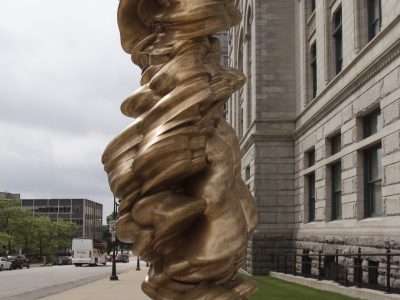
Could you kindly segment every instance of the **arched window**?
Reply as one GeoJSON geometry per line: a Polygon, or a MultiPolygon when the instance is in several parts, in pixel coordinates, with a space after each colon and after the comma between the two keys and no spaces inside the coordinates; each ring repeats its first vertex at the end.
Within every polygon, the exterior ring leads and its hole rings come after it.
{"type": "Polygon", "coordinates": [[[238,46],[239,48],[238,55],[238,69],[242,71],[243,71],[243,36],[241,33],[239,42],[238,46]]]}

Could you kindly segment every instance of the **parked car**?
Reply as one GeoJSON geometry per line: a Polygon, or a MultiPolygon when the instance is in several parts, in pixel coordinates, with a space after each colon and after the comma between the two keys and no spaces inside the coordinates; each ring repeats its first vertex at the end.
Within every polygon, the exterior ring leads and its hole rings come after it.
{"type": "Polygon", "coordinates": [[[30,268],[30,261],[23,255],[15,255],[13,256],[9,256],[7,257],[8,261],[10,261],[12,265],[11,266],[12,270],[13,269],[19,268],[22,269],[23,267],[30,268]]]}
{"type": "Polygon", "coordinates": [[[3,257],[1,257],[0,260],[0,271],[7,270],[11,270],[12,268],[12,264],[7,258],[3,257]]]}
{"type": "Polygon", "coordinates": [[[116,257],[116,262],[130,263],[129,262],[129,255],[124,253],[122,254],[118,254],[116,257]]]}
{"type": "Polygon", "coordinates": [[[68,256],[58,256],[56,259],[55,264],[60,265],[71,265],[72,263],[72,257],[68,256]]]}

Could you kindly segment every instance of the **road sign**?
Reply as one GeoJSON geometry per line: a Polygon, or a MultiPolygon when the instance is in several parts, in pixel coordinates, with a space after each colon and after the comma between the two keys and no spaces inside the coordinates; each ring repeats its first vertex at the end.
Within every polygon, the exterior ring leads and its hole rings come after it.
{"type": "Polygon", "coordinates": [[[111,240],[112,242],[116,242],[116,235],[115,231],[113,232],[112,232],[111,236],[111,240]]]}
{"type": "Polygon", "coordinates": [[[112,235],[114,233],[115,235],[116,227],[116,221],[110,221],[109,226],[109,231],[112,235]]]}

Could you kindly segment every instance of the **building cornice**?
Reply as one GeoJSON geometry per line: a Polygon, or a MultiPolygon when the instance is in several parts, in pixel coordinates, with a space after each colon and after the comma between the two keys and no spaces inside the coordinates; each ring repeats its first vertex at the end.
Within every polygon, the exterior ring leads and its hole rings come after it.
{"type": "MultiPolygon", "coordinates": [[[[380,55],[375,60],[359,73],[345,86],[337,93],[324,105],[319,109],[303,123],[294,130],[294,137],[297,138],[302,135],[335,108],[347,99],[355,92],[398,57],[400,56],[400,38],[398,37],[396,41],[380,55]]],[[[296,121],[298,122],[310,111],[313,106],[324,98],[328,92],[332,90],[339,81],[352,70],[355,65],[365,58],[366,54],[384,38],[395,26],[399,27],[400,15],[373,40],[361,50],[357,57],[340,73],[336,76],[320,94],[312,101],[306,107],[297,117],[296,121]]]]}

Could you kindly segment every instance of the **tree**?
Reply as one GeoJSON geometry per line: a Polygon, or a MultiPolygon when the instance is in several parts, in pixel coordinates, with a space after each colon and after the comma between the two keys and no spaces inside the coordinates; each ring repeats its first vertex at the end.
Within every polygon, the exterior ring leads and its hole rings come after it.
{"type": "Polygon", "coordinates": [[[111,220],[112,222],[115,218],[115,221],[118,217],[116,213],[113,212],[106,217],[106,222],[108,226],[111,220]]]}
{"type": "Polygon", "coordinates": [[[8,235],[8,234],[4,232],[0,232],[0,255],[2,255],[2,256],[6,254],[6,250],[9,243],[9,240],[12,240],[12,237],[8,235]]]}
{"type": "Polygon", "coordinates": [[[43,257],[46,249],[49,248],[48,245],[50,242],[50,233],[52,225],[52,223],[49,217],[39,216],[41,217],[35,217],[33,220],[32,225],[34,232],[34,238],[38,245],[39,255],[39,257],[43,257]]]}
{"type": "Polygon", "coordinates": [[[63,249],[67,249],[71,248],[72,244],[72,239],[74,235],[74,233],[76,229],[76,224],[71,222],[67,222],[62,220],[58,220],[57,222],[53,222],[52,234],[54,241],[55,241],[57,250],[63,249]]]}
{"type": "Polygon", "coordinates": [[[33,218],[30,213],[25,211],[21,211],[21,215],[11,220],[10,225],[12,227],[13,235],[15,238],[15,242],[19,248],[22,248],[24,253],[28,256],[30,254],[30,250],[32,250],[30,246],[34,241],[34,237],[35,233],[33,225],[33,218]]]}
{"type": "Polygon", "coordinates": [[[60,220],[58,221],[51,221],[49,217],[43,216],[33,217],[31,212],[25,211],[21,209],[19,201],[0,200],[0,250],[4,256],[5,252],[10,254],[14,251],[16,252],[21,248],[27,256],[35,254],[41,257],[45,255],[50,256],[54,256],[58,250],[66,250],[71,248],[72,240],[76,224],[60,220]],[[6,250],[8,247],[8,253],[6,250]]]}
{"type": "Polygon", "coordinates": [[[20,201],[16,200],[0,200],[0,231],[8,236],[7,247],[10,254],[12,251],[13,231],[16,229],[13,225],[14,220],[19,219],[24,217],[24,213],[20,208],[20,201]]]}

